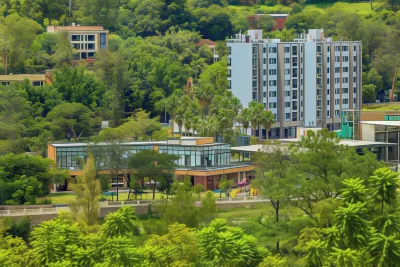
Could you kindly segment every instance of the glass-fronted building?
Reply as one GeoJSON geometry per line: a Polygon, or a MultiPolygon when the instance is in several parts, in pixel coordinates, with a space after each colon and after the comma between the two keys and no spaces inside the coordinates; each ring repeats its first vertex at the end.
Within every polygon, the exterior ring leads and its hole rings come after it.
{"type": "MultiPolygon", "coordinates": [[[[214,143],[213,138],[185,137],[178,139],[169,139],[168,141],[148,142],[135,142],[121,143],[117,145],[122,151],[124,159],[140,151],[147,150],[156,150],[160,152],[180,156],[176,163],[178,167],[175,172],[176,177],[191,176],[193,184],[203,184],[205,189],[216,189],[219,180],[224,176],[230,178],[235,178],[236,182],[245,178],[246,174],[250,174],[254,169],[249,162],[248,164],[232,162],[230,145],[222,143],[214,143]]],[[[112,145],[104,143],[95,144],[93,143],[53,143],[48,145],[48,157],[56,162],[57,168],[69,169],[71,176],[76,176],[82,173],[83,165],[91,151],[95,154],[97,169],[106,172],[105,165],[102,161],[107,160],[107,153],[112,150],[108,148],[112,145]],[[101,156],[97,158],[96,154],[101,156]]],[[[127,187],[128,179],[122,174],[122,178],[117,182],[122,184],[127,187]]],[[[128,173],[135,170],[125,170],[124,173],[128,173]]]]}

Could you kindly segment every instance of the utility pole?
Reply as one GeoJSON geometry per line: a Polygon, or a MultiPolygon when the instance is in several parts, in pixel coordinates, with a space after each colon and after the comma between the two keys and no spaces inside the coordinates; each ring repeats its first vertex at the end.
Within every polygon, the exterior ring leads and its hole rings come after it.
{"type": "Polygon", "coordinates": [[[166,110],[166,92],[164,92],[164,122],[167,123],[166,110]]]}

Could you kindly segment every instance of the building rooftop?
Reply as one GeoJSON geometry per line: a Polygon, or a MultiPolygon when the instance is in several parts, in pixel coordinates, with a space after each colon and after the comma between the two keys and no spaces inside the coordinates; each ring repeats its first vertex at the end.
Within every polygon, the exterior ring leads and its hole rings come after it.
{"type": "MultiPolygon", "coordinates": [[[[395,143],[389,143],[372,141],[356,140],[340,140],[339,144],[341,145],[345,145],[351,147],[360,148],[377,147],[381,147],[396,146],[399,144],[395,143]]],[[[245,146],[233,147],[232,146],[231,151],[238,152],[248,152],[253,153],[267,150],[268,147],[263,145],[251,145],[249,146],[245,146]]],[[[282,145],[283,145],[282,149],[287,149],[285,145],[299,141],[300,140],[296,139],[292,138],[293,139],[280,139],[281,142],[282,140],[282,145]]]]}
{"type": "Polygon", "coordinates": [[[365,124],[374,125],[383,126],[396,127],[400,127],[400,121],[360,121],[361,124],[365,124]]]}
{"type": "Polygon", "coordinates": [[[91,31],[105,31],[109,32],[106,30],[104,30],[103,26],[82,26],[78,25],[76,26],[72,25],[74,26],[48,26],[47,28],[47,32],[51,32],[66,31],[86,31],[84,32],[91,31]]]}
{"type": "MultiPolygon", "coordinates": [[[[200,146],[223,145],[227,145],[224,143],[218,143],[213,141],[213,138],[207,137],[182,137],[180,138],[172,138],[165,141],[145,141],[127,142],[119,143],[119,145],[124,146],[149,146],[147,145],[154,146],[164,145],[179,146],[200,146]]],[[[95,143],[73,142],[61,142],[59,143],[51,143],[50,145],[54,147],[85,147],[89,145],[93,145],[106,146],[110,143],[95,143]]]]}
{"type": "Polygon", "coordinates": [[[0,81],[20,81],[25,79],[34,80],[42,80],[44,81],[46,77],[45,74],[11,74],[7,75],[0,75],[0,81]]]}

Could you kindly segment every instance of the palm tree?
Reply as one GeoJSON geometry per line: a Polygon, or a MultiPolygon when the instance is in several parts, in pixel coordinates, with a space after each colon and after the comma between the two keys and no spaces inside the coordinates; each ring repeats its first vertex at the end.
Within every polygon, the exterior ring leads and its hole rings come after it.
{"type": "Polygon", "coordinates": [[[249,108],[245,108],[238,114],[237,119],[242,126],[245,133],[247,134],[247,129],[249,128],[250,124],[250,119],[251,113],[250,115],[250,110],[249,108]]]}
{"type": "Polygon", "coordinates": [[[112,238],[112,237],[132,235],[138,236],[140,234],[139,225],[138,221],[136,217],[135,211],[132,207],[128,206],[124,206],[120,208],[115,212],[108,214],[105,219],[105,222],[102,226],[102,235],[107,238],[112,238]]]}
{"type": "Polygon", "coordinates": [[[329,261],[335,265],[333,266],[347,266],[352,267],[361,266],[360,257],[360,253],[356,250],[349,249],[349,248],[345,249],[333,248],[333,250],[330,254],[329,261]]]}
{"type": "Polygon", "coordinates": [[[260,124],[262,120],[262,114],[264,110],[264,108],[263,104],[255,102],[251,102],[249,106],[250,112],[250,116],[251,126],[254,130],[252,135],[256,136],[256,131],[260,124]]]}
{"type": "Polygon", "coordinates": [[[193,118],[194,116],[192,112],[188,111],[184,114],[184,121],[185,135],[189,135],[190,130],[192,129],[193,123],[193,118]]]}
{"type": "Polygon", "coordinates": [[[381,204],[381,213],[383,216],[384,208],[384,204],[391,206],[397,203],[397,191],[399,187],[399,182],[398,173],[393,172],[389,168],[385,167],[386,168],[380,168],[374,171],[373,176],[369,177],[369,182],[371,190],[371,197],[372,201],[376,204],[381,204]]]}
{"type": "Polygon", "coordinates": [[[179,130],[179,133],[181,137],[182,135],[182,128],[185,120],[185,116],[186,112],[185,108],[181,106],[182,107],[177,108],[177,109],[174,115],[174,122],[176,122],[178,126],[179,130]]]}
{"type": "Polygon", "coordinates": [[[216,116],[208,116],[207,119],[207,135],[210,136],[210,131],[215,139],[216,135],[216,134],[219,128],[219,122],[216,116]]]}
{"type": "MultiPolygon", "coordinates": [[[[272,126],[276,121],[275,122],[275,117],[273,113],[271,111],[267,111],[265,110],[262,114],[261,120],[261,124],[266,130],[266,139],[268,139],[268,132],[272,126]]],[[[261,132],[259,135],[261,140],[261,132]]]]}
{"type": "Polygon", "coordinates": [[[202,112],[202,117],[203,119],[205,115],[208,114],[208,109],[215,94],[215,92],[210,88],[206,86],[197,86],[199,87],[195,87],[195,95],[197,100],[199,101],[202,112]]]}

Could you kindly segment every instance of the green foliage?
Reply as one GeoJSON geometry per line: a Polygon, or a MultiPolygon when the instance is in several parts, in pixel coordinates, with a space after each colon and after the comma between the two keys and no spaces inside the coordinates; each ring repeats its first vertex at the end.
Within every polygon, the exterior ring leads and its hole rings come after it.
{"type": "Polygon", "coordinates": [[[139,225],[135,215],[135,211],[132,207],[126,206],[127,207],[122,207],[115,212],[110,214],[105,217],[105,222],[102,226],[102,233],[105,238],[112,238],[120,236],[127,236],[134,235],[138,236],[140,234],[139,225]]]}
{"type": "Polygon", "coordinates": [[[265,252],[261,247],[257,246],[255,238],[244,234],[242,229],[228,226],[226,220],[222,219],[214,219],[208,227],[203,228],[198,234],[198,242],[202,261],[206,264],[221,266],[244,265],[251,265],[253,266],[261,262],[265,252]]]}
{"type": "Polygon", "coordinates": [[[53,170],[54,163],[51,160],[43,158],[39,156],[33,156],[8,154],[0,157],[0,182],[4,186],[0,198],[3,203],[18,204],[23,204],[28,203],[35,204],[36,198],[49,194],[48,184],[55,182],[52,177],[59,172],[53,170]]]}
{"type": "Polygon", "coordinates": [[[76,184],[70,184],[70,188],[75,192],[76,196],[76,200],[70,203],[69,202],[71,210],[74,215],[75,219],[85,225],[89,226],[97,224],[97,222],[100,212],[100,204],[99,202],[101,194],[101,189],[100,182],[97,178],[97,173],[93,155],[90,154],[86,162],[82,175],[78,176],[76,184]]]}
{"type": "Polygon", "coordinates": [[[342,183],[345,187],[345,188],[341,190],[341,196],[343,201],[347,203],[351,203],[364,202],[366,201],[366,195],[367,191],[366,187],[363,181],[359,178],[355,178],[357,179],[345,179],[342,183]]]}
{"type": "Polygon", "coordinates": [[[397,191],[399,187],[399,182],[398,173],[392,171],[388,168],[381,168],[374,171],[374,175],[369,178],[369,182],[371,185],[371,196],[372,200],[376,205],[380,205],[381,213],[382,215],[384,212],[384,204],[388,205],[389,207],[393,207],[397,202],[397,191]]]}

